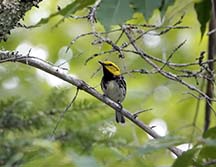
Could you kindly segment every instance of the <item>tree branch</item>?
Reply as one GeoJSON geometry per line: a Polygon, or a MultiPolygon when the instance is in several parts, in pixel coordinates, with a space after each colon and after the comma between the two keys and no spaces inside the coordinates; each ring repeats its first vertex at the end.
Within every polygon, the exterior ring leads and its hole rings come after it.
{"type": "MultiPolygon", "coordinates": [[[[214,64],[213,62],[209,62],[208,64],[209,72],[209,77],[212,80],[207,80],[207,82],[206,95],[211,98],[215,97],[214,96],[213,94],[214,90],[214,86],[213,82],[210,81],[214,81],[214,64]]],[[[216,51],[215,47],[216,43],[216,34],[214,33],[213,33],[209,35],[208,48],[208,60],[213,60],[215,57],[216,51]]],[[[211,109],[212,100],[208,99],[206,99],[205,110],[205,118],[204,127],[204,131],[207,131],[210,125],[210,121],[212,108],[211,109]]],[[[216,0],[212,0],[212,7],[211,18],[209,24],[209,31],[211,31],[216,28],[216,17],[215,12],[216,0]]]]}
{"type": "Polygon", "coordinates": [[[23,0],[17,1],[19,0],[0,0],[0,43],[2,40],[6,41],[7,39],[7,35],[11,33],[9,32],[17,26],[21,26],[19,23],[20,20],[24,17],[25,13],[33,7],[33,6],[38,7],[38,3],[42,1],[43,0],[30,0],[32,1],[23,0]]]}
{"type": "MultiPolygon", "coordinates": [[[[135,118],[133,114],[132,114],[127,110],[123,108],[117,103],[113,101],[107,97],[101,94],[95,89],[82,80],[75,78],[71,75],[67,74],[61,69],[53,66],[49,63],[41,60],[35,57],[32,57],[28,55],[27,56],[20,54],[17,52],[0,51],[0,63],[9,62],[19,62],[27,65],[32,66],[46,72],[55,76],[75,86],[80,90],[82,90],[106,104],[115,110],[122,112],[122,114],[147,133],[151,136],[156,139],[161,137],[153,130],[147,125],[145,124],[141,121],[135,118]]],[[[167,148],[177,156],[181,156],[182,152],[181,150],[173,146],[174,147],[169,147],[167,148]]]]}
{"type": "Polygon", "coordinates": [[[143,50],[138,47],[130,32],[130,27],[126,26],[128,25],[123,25],[122,28],[133,47],[140,57],[143,59],[156,70],[156,72],[160,73],[163,76],[169,79],[177,82],[185,86],[191,90],[194,91],[200,95],[204,98],[208,100],[215,101],[216,101],[216,100],[211,97],[210,97],[200,90],[193,85],[190,84],[186,82],[180,78],[176,75],[171,73],[172,72],[168,72],[161,70],[161,68],[157,66],[154,62],[149,59],[149,57],[143,50]]]}

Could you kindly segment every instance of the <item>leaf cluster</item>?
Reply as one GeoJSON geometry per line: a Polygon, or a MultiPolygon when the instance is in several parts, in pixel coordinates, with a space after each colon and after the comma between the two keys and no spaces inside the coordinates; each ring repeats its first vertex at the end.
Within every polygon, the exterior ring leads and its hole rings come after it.
{"type": "Polygon", "coordinates": [[[215,166],[216,162],[215,163],[216,157],[216,153],[215,155],[216,149],[216,127],[212,127],[214,128],[211,128],[203,134],[203,137],[199,139],[198,140],[197,144],[191,149],[185,152],[178,158],[176,160],[173,165],[173,167],[179,167],[183,166],[188,167],[193,166],[200,167],[207,166],[211,166],[211,167],[215,166]]]}

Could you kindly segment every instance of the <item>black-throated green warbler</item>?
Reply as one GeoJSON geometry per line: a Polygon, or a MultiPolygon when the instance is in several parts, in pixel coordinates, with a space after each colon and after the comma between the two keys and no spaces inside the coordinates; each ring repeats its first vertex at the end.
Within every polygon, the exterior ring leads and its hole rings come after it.
{"type": "MultiPolygon", "coordinates": [[[[110,61],[105,61],[103,62],[99,61],[103,68],[103,74],[104,74],[101,81],[101,87],[103,91],[105,96],[107,96],[114,101],[120,104],[124,99],[126,95],[126,83],[123,76],[122,76],[120,72],[120,68],[117,65],[110,61]]],[[[125,120],[123,115],[118,111],[116,111],[116,122],[119,123],[125,123],[125,120]]]]}

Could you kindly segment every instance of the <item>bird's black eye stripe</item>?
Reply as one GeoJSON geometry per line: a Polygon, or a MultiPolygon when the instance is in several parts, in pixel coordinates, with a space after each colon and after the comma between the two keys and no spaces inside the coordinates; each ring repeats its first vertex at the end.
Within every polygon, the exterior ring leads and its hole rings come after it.
{"type": "Polygon", "coordinates": [[[111,66],[115,68],[117,71],[118,69],[114,66],[112,66],[114,65],[110,63],[105,65],[106,66],[111,66]]]}

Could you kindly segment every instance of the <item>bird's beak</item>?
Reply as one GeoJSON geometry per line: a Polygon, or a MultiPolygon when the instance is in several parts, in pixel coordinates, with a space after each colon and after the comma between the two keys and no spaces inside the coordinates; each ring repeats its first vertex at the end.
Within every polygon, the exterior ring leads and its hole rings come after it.
{"type": "Polygon", "coordinates": [[[103,62],[102,61],[98,61],[98,64],[99,62],[102,66],[103,64],[103,62]]]}

